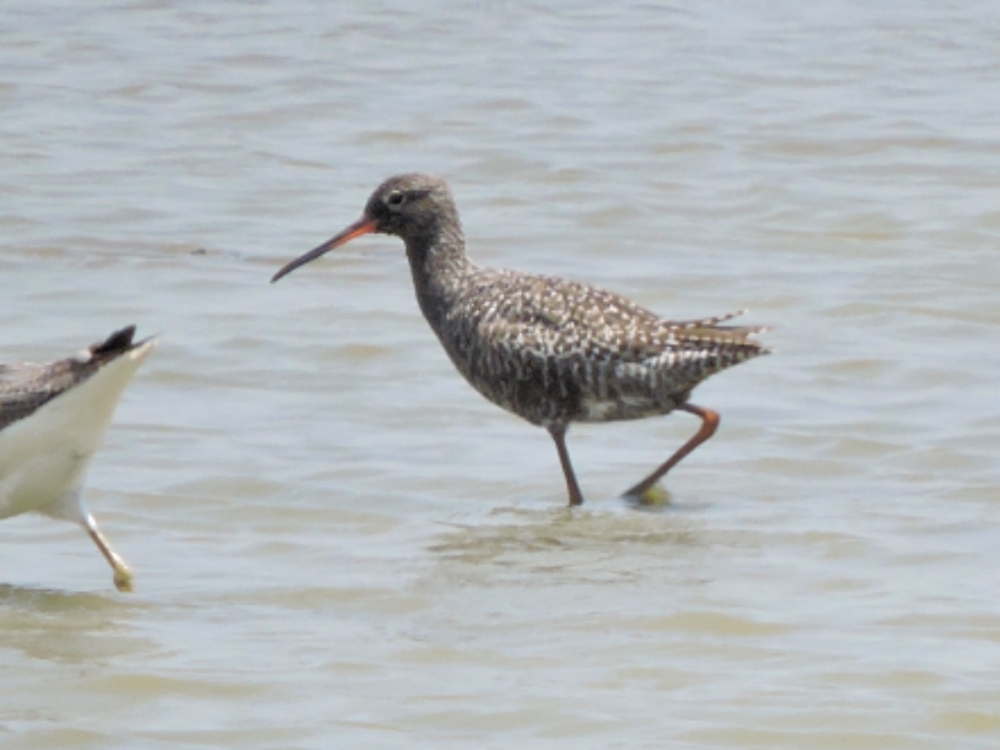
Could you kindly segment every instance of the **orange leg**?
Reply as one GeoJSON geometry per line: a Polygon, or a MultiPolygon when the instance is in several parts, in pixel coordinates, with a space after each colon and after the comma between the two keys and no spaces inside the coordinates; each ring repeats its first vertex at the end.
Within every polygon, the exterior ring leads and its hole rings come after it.
{"type": "Polygon", "coordinates": [[[555,441],[560,461],[565,477],[569,494],[569,507],[583,505],[583,497],[573,470],[565,441],[565,437],[567,429],[567,425],[553,425],[548,428],[550,433],[555,441]]]}
{"type": "Polygon", "coordinates": [[[687,403],[678,406],[677,408],[699,416],[702,420],[702,424],[698,432],[679,449],[665,462],[647,477],[624,493],[626,496],[641,497],[650,489],[671,469],[685,457],[714,434],[720,422],[720,418],[717,412],[687,403]]]}

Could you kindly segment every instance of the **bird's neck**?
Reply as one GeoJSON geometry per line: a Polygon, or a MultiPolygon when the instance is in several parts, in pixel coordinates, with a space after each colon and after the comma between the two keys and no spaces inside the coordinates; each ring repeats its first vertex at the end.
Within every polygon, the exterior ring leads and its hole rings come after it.
{"type": "Polygon", "coordinates": [[[432,326],[439,322],[456,299],[464,278],[474,267],[466,255],[464,235],[459,224],[450,224],[436,227],[424,234],[406,238],[406,248],[417,297],[422,311],[432,326]]]}

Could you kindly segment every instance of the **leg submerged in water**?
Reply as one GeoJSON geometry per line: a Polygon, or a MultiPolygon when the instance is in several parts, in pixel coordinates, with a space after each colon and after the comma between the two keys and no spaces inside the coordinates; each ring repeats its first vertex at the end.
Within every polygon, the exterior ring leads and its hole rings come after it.
{"type": "Polygon", "coordinates": [[[569,456],[565,441],[565,437],[567,429],[567,425],[554,425],[548,428],[550,433],[555,441],[560,461],[566,480],[569,497],[569,507],[583,505],[583,499],[569,456]]]}
{"type": "Polygon", "coordinates": [[[688,403],[683,403],[677,408],[699,416],[702,420],[702,424],[698,432],[673,454],[670,458],[643,480],[625,492],[623,496],[642,500],[665,474],[696,448],[711,437],[715,432],[720,422],[720,418],[717,412],[688,403]]]}
{"type": "Polygon", "coordinates": [[[79,487],[61,496],[59,500],[49,511],[50,515],[77,523],[85,529],[113,570],[113,581],[115,586],[120,592],[133,592],[133,578],[131,570],[122,557],[115,552],[106,538],[101,531],[94,517],[88,510],[81,497],[79,487]]]}
{"type": "Polygon", "coordinates": [[[86,525],[87,531],[114,571],[113,582],[118,591],[127,592],[133,591],[133,578],[131,570],[125,562],[111,547],[107,540],[100,531],[93,516],[88,513],[86,525]]]}

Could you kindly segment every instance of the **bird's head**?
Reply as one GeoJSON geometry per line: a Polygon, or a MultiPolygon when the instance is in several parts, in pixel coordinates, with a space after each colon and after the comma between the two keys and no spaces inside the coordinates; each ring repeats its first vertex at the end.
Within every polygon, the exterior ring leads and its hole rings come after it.
{"type": "Polygon", "coordinates": [[[444,223],[458,227],[457,214],[449,188],[442,178],[426,174],[412,173],[392,177],[383,182],[371,195],[360,218],[326,242],[287,264],[273,276],[272,283],[299,267],[364,234],[377,233],[394,235],[403,239],[409,247],[412,243],[432,243],[436,241],[444,223]]]}

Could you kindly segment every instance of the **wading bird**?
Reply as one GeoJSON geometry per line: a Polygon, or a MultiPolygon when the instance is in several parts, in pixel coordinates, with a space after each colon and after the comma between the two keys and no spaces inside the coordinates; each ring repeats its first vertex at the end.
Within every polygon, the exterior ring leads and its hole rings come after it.
{"type": "Polygon", "coordinates": [[[154,345],[152,340],[133,342],[135,328],[131,326],[114,333],[101,343],[93,345],[76,356],[45,364],[0,365],[0,519],[32,511],[82,525],[114,570],[114,585],[121,591],[132,591],[132,574],[125,562],[110,546],[81,497],[84,474],[107,429],[116,406],[129,382],[154,345]]]}
{"type": "Polygon", "coordinates": [[[688,401],[693,388],[712,374],[769,351],[752,337],[766,328],[720,325],[740,313],[692,321],[669,321],[616,294],[563,279],[477,266],[467,257],[463,231],[450,190],[442,178],[420,174],[404,174],[387,179],[371,195],[360,219],[323,244],[284,266],[271,281],[368,232],[395,235],[404,241],[419,306],[456,368],[478,392],[495,404],[547,430],[553,437],[567,485],[570,505],[581,505],[583,498],[566,448],[566,433],[570,423],[630,420],[683,410],[702,418],[700,430],[651,474],[625,492],[626,497],[655,502],[657,481],[717,430],[719,414],[688,401]]]}

